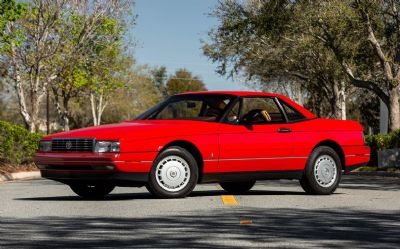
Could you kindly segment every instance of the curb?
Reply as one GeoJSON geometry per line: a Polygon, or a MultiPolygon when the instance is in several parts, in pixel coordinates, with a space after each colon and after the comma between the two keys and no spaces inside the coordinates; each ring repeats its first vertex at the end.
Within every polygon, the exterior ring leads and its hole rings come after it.
{"type": "Polygon", "coordinates": [[[400,177],[400,173],[391,172],[377,171],[362,171],[360,172],[352,172],[345,174],[347,175],[364,176],[371,176],[388,177],[400,177]]]}
{"type": "Polygon", "coordinates": [[[17,180],[26,180],[37,179],[41,178],[41,174],[40,171],[25,171],[25,172],[7,173],[0,173],[0,182],[12,181],[17,180]]]}

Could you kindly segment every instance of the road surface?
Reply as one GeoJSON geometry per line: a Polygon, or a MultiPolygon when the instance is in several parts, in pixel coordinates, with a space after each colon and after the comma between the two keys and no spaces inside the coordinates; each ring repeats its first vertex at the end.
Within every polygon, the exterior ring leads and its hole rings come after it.
{"type": "Polygon", "coordinates": [[[328,196],[314,196],[306,195],[299,186],[297,181],[284,180],[259,182],[248,194],[229,196],[216,184],[198,185],[192,195],[184,199],[155,199],[143,188],[117,188],[103,201],[85,201],[74,195],[67,186],[47,180],[20,181],[0,184],[0,248],[57,248],[61,247],[74,248],[113,248],[117,247],[130,248],[241,248],[245,247],[302,248],[318,247],[329,248],[400,248],[400,178],[355,176],[344,176],[340,187],[335,194],[328,196]]]}

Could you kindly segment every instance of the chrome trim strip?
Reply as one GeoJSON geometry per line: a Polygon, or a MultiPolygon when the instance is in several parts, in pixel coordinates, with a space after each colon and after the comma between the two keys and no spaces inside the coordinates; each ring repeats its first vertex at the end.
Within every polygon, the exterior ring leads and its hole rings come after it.
{"type": "Polygon", "coordinates": [[[72,164],[81,163],[89,163],[94,165],[100,163],[110,164],[111,163],[123,163],[127,161],[118,160],[120,161],[117,161],[112,160],[106,161],[103,160],[99,161],[82,161],[68,160],[62,161],[44,160],[38,160],[37,163],[41,164],[45,164],[62,163],[72,164]]]}
{"type": "Polygon", "coordinates": [[[351,154],[349,155],[345,155],[345,157],[349,157],[364,156],[370,156],[370,154],[351,154]]]}
{"type": "Polygon", "coordinates": [[[253,160],[274,160],[291,159],[306,159],[309,157],[299,156],[294,156],[292,157],[279,157],[261,158],[233,158],[215,159],[208,159],[203,161],[236,161],[253,160]]]}

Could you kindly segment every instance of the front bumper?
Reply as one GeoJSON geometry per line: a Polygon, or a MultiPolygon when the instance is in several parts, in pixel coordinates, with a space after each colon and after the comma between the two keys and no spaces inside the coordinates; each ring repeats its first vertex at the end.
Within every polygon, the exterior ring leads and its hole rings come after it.
{"type": "Polygon", "coordinates": [[[73,181],[108,181],[120,186],[136,184],[141,185],[147,181],[148,175],[157,152],[129,153],[94,153],[90,152],[84,153],[77,153],[73,152],[65,153],[47,152],[49,153],[39,152],[35,154],[34,162],[41,171],[42,177],[66,183],[73,181]]]}
{"type": "Polygon", "coordinates": [[[148,173],[132,172],[115,172],[93,171],[72,171],[50,170],[41,170],[41,177],[61,182],[67,184],[80,181],[89,182],[106,182],[116,186],[143,186],[148,180],[148,173]]]}

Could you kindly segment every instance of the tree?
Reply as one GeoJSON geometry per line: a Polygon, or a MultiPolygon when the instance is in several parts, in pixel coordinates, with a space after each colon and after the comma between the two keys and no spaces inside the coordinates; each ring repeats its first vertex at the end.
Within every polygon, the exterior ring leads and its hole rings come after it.
{"type": "Polygon", "coordinates": [[[298,26],[295,21],[297,14],[295,10],[293,1],[248,1],[244,3],[237,1],[222,1],[213,13],[220,21],[219,27],[208,32],[212,42],[203,46],[204,53],[214,61],[219,63],[218,73],[231,77],[235,74],[243,74],[249,80],[254,80],[258,86],[266,90],[272,87],[276,91],[276,83],[284,86],[280,88],[285,93],[295,93],[298,100],[309,99],[303,104],[313,107],[312,102],[318,102],[314,109],[318,113],[327,111],[321,109],[321,103],[327,102],[330,112],[325,115],[333,114],[338,119],[346,119],[345,104],[346,79],[340,64],[336,62],[334,54],[323,46],[316,44],[310,39],[302,34],[297,32],[298,26]]]}
{"type": "Polygon", "coordinates": [[[304,77],[307,81],[307,89],[313,91],[313,85],[318,86],[322,89],[328,87],[327,98],[338,99],[337,93],[343,93],[343,87],[350,83],[355,87],[367,89],[375,93],[389,107],[391,129],[400,128],[399,94],[400,88],[399,57],[400,17],[398,12],[400,1],[394,0],[389,1],[377,0],[372,1],[362,0],[334,0],[314,1],[300,0],[296,1],[282,0],[255,0],[244,3],[237,1],[223,1],[218,5],[215,15],[220,19],[221,23],[218,29],[210,32],[212,44],[205,44],[204,51],[209,57],[220,63],[220,73],[228,73],[231,64],[234,71],[243,71],[248,75],[265,76],[272,77],[276,74],[281,75],[304,77]],[[309,58],[310,54],[315,62],[304,63],[304,58],[309,58]],[[319,80],[318,74],[322,76],[324,80],[319,80]]]}
{"type": "Polygon", "coordinates": [[[185,69],[180,69],[176,71],[174,75],[170,76],[166,83],[166,92],[169,96],[180,93],[184,92],[205,91],[207,90],[202,80],[200,80],[198,76],[193,76],[191,72],[190,72],[185,69]]]}
{"type": "Polygon", "coordinates": [[[63,124],[64,130],[69,130],[69,121],[71,114],[69,108],[70,99],[77,97],[88,97],[83,93],[88,93],[91,105],[91,111],[94,125],[100,124],[102,115],[107,105],[109,95],[117,88],[123,86],[122,77],[121,73],[130,67],[131,63],[126,63],[125,47],[123,47],[122,40],[126,32],[127,19],[133,3],[131,0],[123,1],[97,1],[93,4],[87,1],[75,2],[69,7],[69,15],[65,23],[68,34],[67,38],[63,44],[63,51],[53,64],[63,76],[58,78],[57,84],[53,84],[52,87],[61,123],[63,124]]]}
{"type": "MultiPolygon", "coordinates": [[[[116,123],[125,120],[129,120],[140,114],[161,101],[161,98],[156,88],[154,87],[150,71],[145,67],[134,63],[124,74],[123,82],[124,87],[115,89],[115,90],[109,93],[107,106],[102,114],[102,118],[101,123],[116,123]]],[[[71,128],[76,128],[85,127],[93,124],[93,120],[88,113],[91,113],[92,109],[88,102],[87,97],[75,98],[71,100],[70,107],[70,112],[71,128]]]]}
{"type": "Polygon", "coordinates": [[[8,76],[11,80],[17,94],[20,112],[26,126],[33,132],[37,129],[39,106],[46,94],[47,85],[55,78],[48,69],[49,57],[55,54],[62,37],[49,35],[55,26],[60,15],[60,9],[65,3],[65,1],[33,1],[36,7],[28,9],[26,3],[17,3],[11,0],[5,0],[0,3],[1,42],[1,60],[10,62],[10,67],[8,71],[8,76]]]}
{"type": "Polygon", "coordinates": [[[10,78],[18,96],[20,111],[26,126],[32,131],[36,130],[40,122],[39,111],[44,99],[51,88],[60,122],[65,130],[69,130],[69,120],[70,116],[69,105],[71,99],[80,95],[89,87],[92,91],[92,103],[96,105],[96,111],[95,123],[100,123],[101,115],[107,101],[103,101],[106,93],[112,89],[111,85],[115,86],[113,79],[119,73],[112,70],[119,70],[110,64],[106,66],[106,62],[112,62],[123,53],[122,41],[133,1],[132,0],[114,1],[98,0],[100,1],[35,0],[27,3],[17,3],[11,0],[2,0],[0,7],[0,42],[1,50],[0,61],[12,65],[7,72],[7,77],[10,78]],[[103,68],[103,70],[98,70],[94,67],[103,68]],[[99,96],[97,103],[95,96],[99,96]]]}
{"type": "Polygon", "coordinates": [[[168,96],[166,88],[166,82],[168,78],[167,74],[167,70],[165,66],[160,66],[162,67],[155,68],[151,70],[151,77],[154,85],[158,91],[159,95],[165,98],[168,96]]]}

